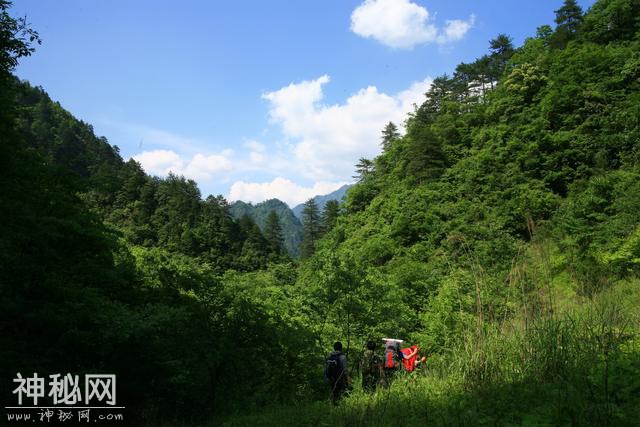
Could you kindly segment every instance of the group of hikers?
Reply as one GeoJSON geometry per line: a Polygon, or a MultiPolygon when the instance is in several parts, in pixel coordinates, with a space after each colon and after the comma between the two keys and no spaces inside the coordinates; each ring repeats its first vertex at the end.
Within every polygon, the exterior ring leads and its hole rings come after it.
{"type": "MultiPolygon", "coordinates": [[[[419,357],[419,348],[415,345],[401,349],[402,340],[383,337],[384,351],[381,357],[377,352],[375,341],[368,341],[360,363],[363,390],[370,392],[375,391],[378,386],[388,387],[396,373],[402,371],[413,372],[417,366],[426,361],[426,357],[419,357]]],[[[331,388],[331,398],[335,405],[342,395],[350,390],[352,381],[348,371],[347,358],[343,351],[342,342],[334,342],[333,350],[326,359],[325,372],[325,377],[331,388]]]]}

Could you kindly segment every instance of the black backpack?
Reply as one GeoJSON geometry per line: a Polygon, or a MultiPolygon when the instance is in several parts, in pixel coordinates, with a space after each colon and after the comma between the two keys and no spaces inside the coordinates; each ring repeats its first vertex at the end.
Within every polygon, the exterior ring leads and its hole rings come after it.
{"type": "Polygon", "coordinates": [[[326,360],[326,369],[325,367],[326,376],[330,381],[335,382],[340,378],[342,372],[340,361],[340,357],[343,353],[332,353],[326,360]]]}

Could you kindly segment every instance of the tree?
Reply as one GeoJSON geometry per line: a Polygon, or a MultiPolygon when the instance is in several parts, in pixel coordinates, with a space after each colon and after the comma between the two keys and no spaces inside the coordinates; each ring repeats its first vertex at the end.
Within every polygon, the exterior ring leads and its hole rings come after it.
{"type": "Polygon", "coordinates": [[[637,16],[640,16],[640,2],[636,0],[610,0],[606,1],[598,1],[590,8],[588,13],[584,16],[584,20],[581,26],[581,33],[589,40],[599,43],[605,44],[613,40],[632,40],[637,32],[640,28],[640,21],[637,16]]]}
{"type": "Polygon", "coordinates": [[[409,132],[409,144],[405,153],[405,175],[415,178],[420,182],[427,180],[431,180],[439,177],[447,164],[446,159],[446,155],[443,150],[442,143],[434,135],[431,129],[427,126],[415,126],[409,132]]]}
{"type": "Polygon", "coordinates": [[[41,41],[37,32],[29,27],[29,25],[26,21],[26,17],[15,19],[8,14],[8,10],[12,3],[7,0],[0,0],[0,72],[5,73],[11,72],[17,64],[19,58],[30,56],[35,50],[33,43],[41,44],[41,41]]]}
{"type": "Polygon", "coordinates": [[[249,215],[244,215],[238,222],[239,227],[242,239],[243,239],[241,255],[239,259],[238,267],[247,270],[256,270],[263,267],[266,263],[270,248],[269,244],[263,235],[259,227],[249,215]]]}
{"type": "Polygon", "coordinates": [[[512,43],[512,39],[508,35],[501,33],[495,38],[490,41],[490,50],[492,55],[497,55],[508,58],[514,53],[514,48],[512,43]]]}
{"type": "Polygon", "coordinates": [[[318,238],[319,239],[321,232],[321,228],[319,210],[315,201],[312,197],[304,204],[304,208],[302,213],[303,217],[302,221],[303,223],[303,237],[301,258],[309,258],[315,251],[318,238]]]}
{"type": "Polygon", "coordinates": [[[456,95],[458,95],[458,100],[464,103],[469,100],[471,93],[472,86],[476,85],[478,80],[478,74],[477,69],[474,64],[464,63],[460,63],[456,68],[454,74],[453,79],[456,84],[456,95]]]}
{"type": "Polygon", "coordinates": [[[490,41],[490,73],[489,71],[492,87],[494,81],[497,81],[504,71],[507,63],[515,51],[510,37],[505,34],[500,34],[495,38],[490,41]]]}
{"type": "Polygon", "coordinates": [[[451,96],[453,92],[453,79],[445,74],[434,79],[427,94],[427,99],[418,109],[415,114],[413,120],[418,120],[427,123],[433,122],[438,113],[443,109],[445,102],[451,100],[451,96]]]}
{"type": "Polygon", "coordinates": [[[264,235],[273,253],[278,254],[282,254],[283,242],[284,241],[282,228],[280,224],[280,220],[278,214],[273,210],[269,212],[267,217],[264,231],[264,235]]]}
{"type": "MultiPolygon", "coordinates": [[[[26,18],[16,19],[12,18],[8,13],[11,2],[4,0],[0,0],[0,134],[3,138],[3,144],[5,138],[9,139],[8,134],[13,126],[12,119],[12,114],[14,106],[13,91],[9,89],[13,78],[10,74],[17,64],[19,58],[30,56],[35,50],[33,43],[40,44],[40,39],[37,32],[30,28],[26,22],[26,18]]],[[[0,158],[6,158],[3,153],[0,158]]],[[[0,167],[5,168],[0,162],[0,167]]]]}
{"type": "Polygon", "coordinates": [[[158,207],[154,215],[153,222],[158,226],[158,232],[159,242],[166,245],[173,250],[177,250],[180,246],[180,241],[185,230],[194,226],[200,211],[201,194],[196,183],[192,180],[188,180],[183,177],[170,173],[165,180],[160,181],[156,195],[158,203],[158,207]]]}
{"type": "Polygon", "coordinates": [[[337,200],[328,200],[325,205],[322,216],[322,231],[325,233],[333,229],[335,226],[339,213],[339,204],[337,200]]]}
{"type": "Polygon", "coordinates": [[[553,34],[553,29],[548,25],[543,25],[539,27],[538,26],[536,33],[536,38],[542,40],[546,48],[547,47],[548,47],[553,34]]]}
{"type": "Polygon", "coordinates": [[[565,0],[563,6],[559,9],[555,11],[556,16],[555,21],[557,25],[554,35],[553,43],[554,47],[560,48],[565,46],[575,35],[583,19],[583,12],[581,8],[577,3],[576,0],[565,0]]]}
{"type": "Polygon", "coordinates": [[[371,160],[364,158],[360,158],[358,164],[356,164],[356,174],[352,177],[358,179],[358,181],[362,181],[372,174],[374,170],[374,164],[371,160]]]}
{"type": "Polygon", "coordinates": [[[397,127],[394,123],[390,121],[385,127],[382,132],[382,142],[381,144],[384,151],[388,150],[394,141],[400,138],[400,134],[397,127]]]}

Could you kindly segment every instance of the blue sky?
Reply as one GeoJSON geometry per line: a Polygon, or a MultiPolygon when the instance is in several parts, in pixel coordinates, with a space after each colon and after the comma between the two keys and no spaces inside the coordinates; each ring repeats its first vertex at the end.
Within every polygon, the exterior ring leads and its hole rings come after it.
{"type": "MultiPolygon", "coordinates": [[[[554,10],[561,6],[561,0],[516,1],[510,0],[461,1],[415,0],[231,1],[16,0],[12,15],[25,15],[44,40],[33,57],[23,59],[15,74],[41,87],[77,117],[93,125],[95,132],[119,147],[124,158],[136,157],[148,173],[163,176],[170,170],[197,180],[204,198],[211,193],[254,202],[277,197],[292,205],[350,182],[354,165],[360,157],[374,157],[379,151],[379,134],[389,119],[400,124],[414,102],[420,103],[432,77],[452,72],[457,63],[471,61],[487,51],[488,41],[499,33],[509,34],[517,47],[542,24],[553,24],[554,10]]],[[[581,0],[580,5],[586,10],[594,1],[581,0]]]]}

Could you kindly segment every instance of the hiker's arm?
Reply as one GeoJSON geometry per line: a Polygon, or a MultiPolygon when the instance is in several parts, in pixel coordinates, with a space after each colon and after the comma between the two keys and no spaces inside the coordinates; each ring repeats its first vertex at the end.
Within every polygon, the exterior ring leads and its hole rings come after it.
{"type": "Polygon", "coordinates": [[[416,355],[417,355],[417,354],[419,350],[417,347],[416,347],[414,351],[405,357],[406,359],[410,359],[416,355]]]}

